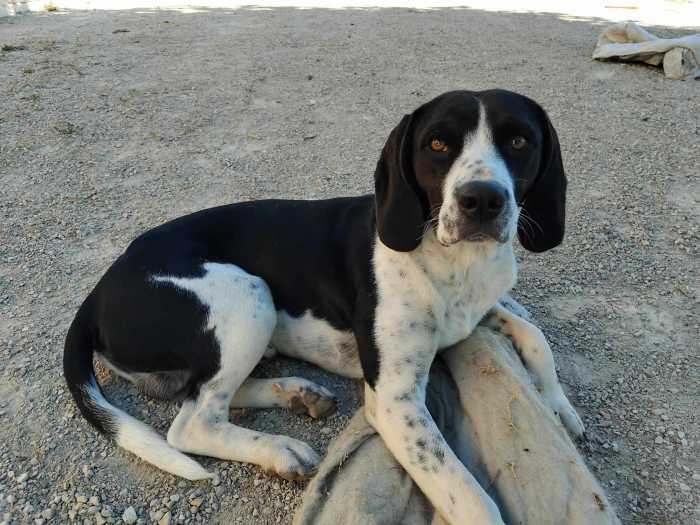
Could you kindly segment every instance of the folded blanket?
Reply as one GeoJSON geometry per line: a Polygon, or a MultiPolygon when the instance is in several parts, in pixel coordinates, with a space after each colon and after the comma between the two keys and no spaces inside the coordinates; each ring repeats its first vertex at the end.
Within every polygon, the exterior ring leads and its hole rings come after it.
{"type": "MultiPolygon", "coordinates": [[[[607,525],[620,523],[602,489],[586,466],[559,421],[543,402],[509,341],[504,337],[484,328],[477,328],[469,339],[441,353],[432,368],[427,393],[428,408],[454,451],[498,505],[506,523],[539,525],[556,524],[584,524],[607,525]]],[[[445,523],[387,449],[360,409],[342,433],[332,444],[316,475],[307,488],[302,505],[294,519],[295,525],[421,525],[445,523]]]]}
{"type": "Polygon", "coordinates": [[[700,34],[671,39],[658,38],[635,23],[630,22],[615,24],[606,28],[599,37],[592,55],[594,59],[609,59],[613,58],[626,61],[639,61],[656,66],[663,64],[664,72],[667,77],[673,79],[700,78],[700,34]]]}

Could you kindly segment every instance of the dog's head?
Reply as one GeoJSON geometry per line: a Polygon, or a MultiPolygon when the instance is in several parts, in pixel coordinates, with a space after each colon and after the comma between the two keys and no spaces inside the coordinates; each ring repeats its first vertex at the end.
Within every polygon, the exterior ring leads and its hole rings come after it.
{"type": "Polygon", "coordinates": [[[375,173],[377,228],[382,243],[396,251],[410,251],[416,248],[427,230],[433,228],[438,241],[445,247],[461,242],[510,242],[517,232],[522,245],[530,251],[541,252],[559,245],[564,235],[566,182],[557,135],[545,111],[535,102],[523,96],[503,90],[491,90],[479,92],[458,91],[445,93],[422,106],[410,115],[406,115],[391,133],[385,145],[375,173]]]}

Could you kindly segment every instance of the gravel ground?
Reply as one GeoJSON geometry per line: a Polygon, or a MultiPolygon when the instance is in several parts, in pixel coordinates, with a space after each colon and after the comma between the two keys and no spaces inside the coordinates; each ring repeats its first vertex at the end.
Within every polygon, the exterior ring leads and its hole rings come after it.
{"type": "MultiPolygon", "coordinates": [[[[581,450],[627,524],[700,524],[698,328],[698,213],[700,142],[698,82],[667,81],[658,70],[644,66],[592,62],[589,56],[603,21],[465,10],[242,10],[79,12],[36,15],[0,20],[0,355],[0,523],[24,523],[289,523],[304,486],[268,477],[252,466],[202,459],[221,478],[218,484],[184,482],[151,468],[97,435],[78,414],[63,384],[60,364],[64,334],[78,305],[111,262],[138,232],[190,211],[239,200],[276,196],[316,198],[370,192],[374,164],[387,134],[403,113],[447,89],[502,87],[525,93],[544,104],[558,129],[570,178],[568,239],[563,247],[544,255],[523,254],[517,295],[529,306],[552,342],[563,381],[587,424],[590,440],[581,450]]],[[[295,362],[280,360],[261,366],[260,375],[299,373],[334,389],[341,399],[339,414],[319,422],[280,411],[238,411],[231,416],[245,426],[294,435],[323,452],[359,405],[360,385],[295,362]]],[[[176,407],[138,397],[120,380],[102,371],[102,380],[111,399],[165,433],[176,407]]],[[[663,36],[684,32],[653,28],[663,36]]]]}

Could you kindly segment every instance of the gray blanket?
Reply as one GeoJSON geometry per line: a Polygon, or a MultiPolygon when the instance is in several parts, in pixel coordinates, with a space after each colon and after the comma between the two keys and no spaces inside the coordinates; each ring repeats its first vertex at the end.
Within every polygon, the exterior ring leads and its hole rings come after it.
{"type": "MultiPolygon", "coordinates": [[[[541,399],[508,339],[485,328],[477,328],[469,339],[442,353],[432,368],[427,395],[428,407],[451,447],[498,505],[506,523],[539,525],[556,524],[587,524],[604,525],[620,523],[602,489],[586,466],[559,421],[541,399]]],[[[390,453],[360,409],[346,429],[332,444],[316,475],[307,488],[302,506],[295,516],[294,525],[388,525],[395,524],[420,525],[445,523],[390,453]]]]}

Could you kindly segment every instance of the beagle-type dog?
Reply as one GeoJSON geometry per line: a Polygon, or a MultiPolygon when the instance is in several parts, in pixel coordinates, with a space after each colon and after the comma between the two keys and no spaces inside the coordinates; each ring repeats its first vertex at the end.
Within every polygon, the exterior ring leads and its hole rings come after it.
{"type": "Polygon", "coordinates": [[[566,180],[557,135],[545,111],[531,99],[505,90],[447,92],[402,118],[386,141],[375,171],[375,195],[323,200],[259,200],[206,209],[161,225],[137,237],[107,271],[79,309],[66,337],[63,371],[70,390],[85,419],[120,446],[171,474],[194,480],[213,476],[185,452],[256,464],[289,480],[311,476],[320,457],[306,444],[292,438],[253,431],[229,423],[229,407],[287,407],[319,418],[334,409],[335,399],[327,389],[300,378],[261,379],[248,377],[262,357],[279,353],[304,360],[341,375],[365,380],[372,422],[390,450],[444,518],[454,524],[502,522],[497,508],[447,445],[424,404],[427,375],[436,353],[467,337],[479,322],[509,334],[547,402],[572,433],[582,435],[584,426],[559,385],[550,348],[538,329],[500,304],[516,281],[515,235],[529,251],[542,252],[558,245],[564,236],[566,180]],[[95,378],[93,356],[152,396],[183,401],[165,441],[157,432],[108,402],[95,378]]]}

